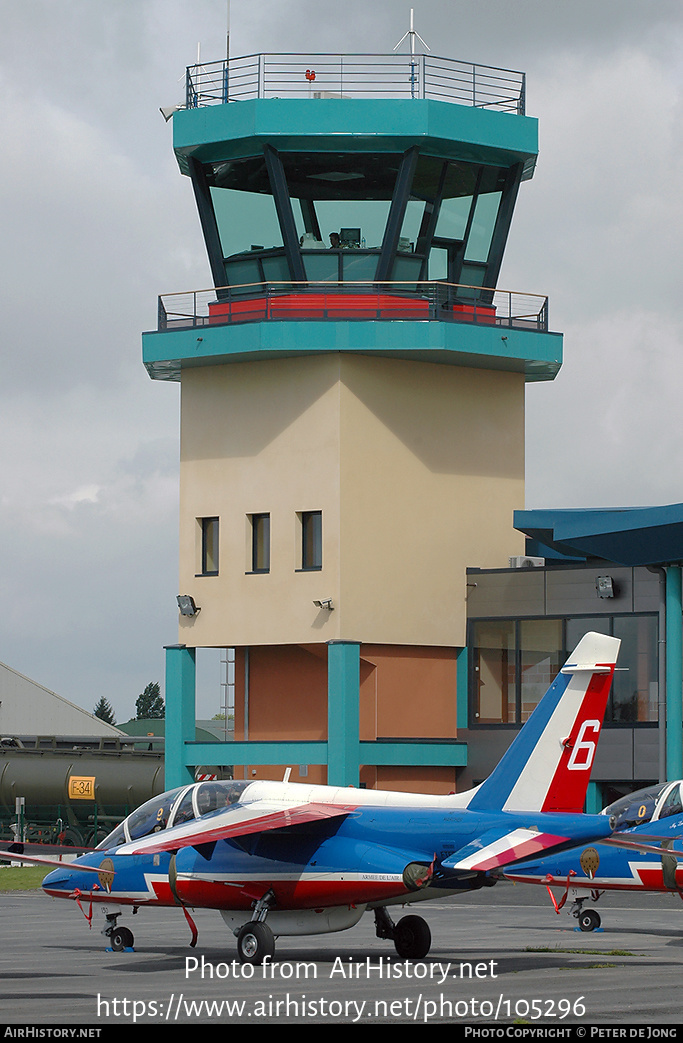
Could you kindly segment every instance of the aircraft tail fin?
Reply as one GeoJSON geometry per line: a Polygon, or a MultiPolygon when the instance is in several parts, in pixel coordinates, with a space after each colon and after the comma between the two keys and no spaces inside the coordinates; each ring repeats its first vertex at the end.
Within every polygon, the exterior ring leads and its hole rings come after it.
{"type": "Polygon", "coordinates": [[[560,672],[491,775],[477,789],[467,806],[473,810],[536,811],[579,812],[583,810],[590,773],[602,724],[620,643],[619,639],[592,632],[584,635],[560,672]]]}

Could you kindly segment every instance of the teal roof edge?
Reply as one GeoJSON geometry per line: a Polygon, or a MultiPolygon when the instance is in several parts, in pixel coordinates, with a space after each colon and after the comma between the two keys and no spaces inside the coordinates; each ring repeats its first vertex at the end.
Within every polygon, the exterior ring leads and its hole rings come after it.
{"type": "Polygon", "coordinates": [[[679,564],[683,562],[683,503],[659,506],[592,509],[541,509],[515,511],[513,521],[514,527],[532,539],[564,556],[596,557],[623,566],[679,564]]]}
{"type": "Polygon", "coordinates": [[[395,152],[404,150],[416,144],[428,152],[442,156],[505,164],[521,161],[528,165],[538,155],[538,121],[532,117],[425,99],[329,99],[311,100],[270,98],[181,110],[173,116],[174,150],[183,171],[185,157],[191,155],[206,162],[251,154],[265,142],[285,151],[395,152]]]}
{"type": "Polygon", "coordinates": [[[258,360],[346,352],[524,373],[528,382],[553,380],[562,365],[562,334],[549,333],[453,322],[377,321],[273,321],[268,322],[194,327],[143,334],[143,361],[153,379],[177,380],[183,368],[258,360]]]}

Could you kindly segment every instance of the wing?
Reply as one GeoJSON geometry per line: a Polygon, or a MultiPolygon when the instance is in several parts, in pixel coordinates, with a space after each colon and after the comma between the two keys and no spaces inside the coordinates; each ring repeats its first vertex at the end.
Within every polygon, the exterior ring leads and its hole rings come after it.
{"type": "Polygon", "coordinates": [[[568,837],[522,828],[502,828],[488,830],[479,838],[458,851],[441,863],[444,868],[460,871],[488,871],[543,852],[548,849],[567,842],[568,837]]]}
{"type": "Polygon", "coordinates": [[[117,849],[117,854],[143,854],[178,850],[183,847],[196,846],[261,832],[344,817],[356,810],[354,805],[334,805],[312,802],[297,805],[280,802],[262,800],[246,804],[236,804],[224,811],[155,833],[123,845],[117,849]]]}
{"type": "Polygon", "coordinates": [[[626,849],[659,855],[668,855],[683,861],[683,850],[676,850],[668,846],[675,840],[680,840],[680,837],[673,837],[651,836],[633,833],[635,834],[616,834],[602,839],[599,843],[626,849]]]}
{"type": "MultiPolygon", "coordinates": [[[[22,851],[0,850],[0,860],[14,862],[18,862],[51,868],[58,868],[63,869],[71,863],[41,856],[27,855],[23,853],[23,845],[18,845],[22,847],[22,851]]],[[[78,869],[84,871],[99,872],[99,868],[79,864],[78,869]]]]}

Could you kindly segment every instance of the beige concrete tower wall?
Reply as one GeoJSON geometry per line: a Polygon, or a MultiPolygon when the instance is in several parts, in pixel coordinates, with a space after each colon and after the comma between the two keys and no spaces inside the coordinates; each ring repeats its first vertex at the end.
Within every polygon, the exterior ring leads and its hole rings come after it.
{"type": "Polygon", "coordinates": [[[347,355],[342,359],[341,422],[341,575],[340,606],[342,637],[370,642],[435,645],[465,644],[467,566],[507,567],[509,555],[523,553],[523,539],[512,527],[513,510],[524,503],[524,378],[521,374],[347,355]]]}
{"type": "Polygon", "coordinates": [[[506,567],[509,555],[523,552],[522,538],[512,529],[512,511],[524,504],[524,375],[356,355],[333,354],[294,359],[241,363],[184,370],[182,382],[180,542],[180,592],[192,594],[202,611],[194,618],[181,617],[179,640],[191,646],[310,644],[334,639],[393,644],[457,646],[465,643],[466,566],[506,567]],[[322,510],[323,570],[301,572],[300,512],[322,510]],[[201,576],[199,518],[220,518],[219,575],[201,576]],[[260,513],[270,514],[270,572],[251,573],[251,516],[260,513]],[[331,597],[334,611],[318,610],[313,601],[331,597]]]}
{"type": "Polygon", "coordinates": [[[312,602],[329,597],[339,601],[339,357],[333,356],[240,363],[185,370],[182,376],[180,493],[180,591],[192,594],[202,611],[194,618],[180,618],[180,641],[192,646],[211,646],[317,642],[338,638],[338,613],[318,610],[312,602]],[[300,572],[300,512],[323,511],[323,572],[300,572]],[[260,513],[270,513],[270,571],[264,575],[251,573],[251,516],[260,513]],[[219,517],[219,575],[199,576],[201,536],[198,518],[219,517]]]}

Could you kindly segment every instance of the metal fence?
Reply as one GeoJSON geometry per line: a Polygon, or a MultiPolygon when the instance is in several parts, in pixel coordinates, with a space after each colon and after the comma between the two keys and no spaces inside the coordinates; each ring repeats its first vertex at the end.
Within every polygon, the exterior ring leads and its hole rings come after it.
{"type": "Polygon", "coordinates": [[[417,98],[447,101],[476,107],[497,109],[523,115],[525,111],[525,75],[519,72],[429,55],[383,54],[256,54],[188,67],[186,75],[186,108],[258,98],[417,98]]]}
{"type": "Polygon", "coordinates": [[[349,282],[337,283],[309,281],[305,283],[287,282],[258,283],[164,295],[158,297],[158,331],[260,321],[309,321],[332,320],[357,321],[406,319],[475,323],[543,332],[548,332],[548,298],[543,296],[439,282],[349,282]]]}

